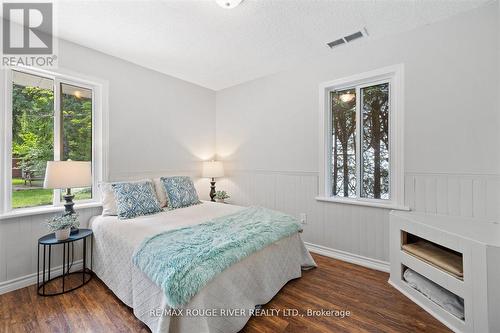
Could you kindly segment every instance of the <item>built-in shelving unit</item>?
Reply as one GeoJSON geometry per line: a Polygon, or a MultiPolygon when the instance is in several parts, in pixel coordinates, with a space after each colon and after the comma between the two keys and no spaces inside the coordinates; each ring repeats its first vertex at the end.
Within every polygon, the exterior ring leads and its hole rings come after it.
{"type": "Polygon", "coordinates": [[[401,242],[402,240],[401,250],[408,254],[409,254],[449,274],[458,279],[463,280],[463,254],[448,248],[407,232],[405,231],[401,231],[401,242]]]}
{"type": "Polygon", "coordinates": [[[396,288],[454,331],[459,332],[500,332],[500,321],[498,314],[500,310],[500,270],[498,262],[500,258],[500,225],[495,221],[487,221],[454,217],[395,211],[390,215],[390,236],[391,274],[389,282],[396,288]],[[405,272],[414,279],[408,282],[405,276],[405,272]],[[450,308],[451,302],[457,306],[450,308]]]}

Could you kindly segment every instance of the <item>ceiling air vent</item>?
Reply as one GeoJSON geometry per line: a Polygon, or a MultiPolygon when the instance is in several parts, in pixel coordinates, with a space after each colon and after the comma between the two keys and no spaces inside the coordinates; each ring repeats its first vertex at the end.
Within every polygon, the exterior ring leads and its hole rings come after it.
{"type": "Polygon", "coordinates": [[[344,44],[348,43],[365,36],[368,36],[368,32],[366,28],[363,28],[363,32],[359,31],[344,37],[328,43],[326,44],[331,48],[333,48],[338,46],[344,44]]]}
{"type": "Polygon", "coordinates": [[[337,39],[337,40],[327,43],[327,45],[331,48],[333,48],[342,44],[347,43],[343,40],[345,39],[337,39]]]}
{"type": "Polygon", "coordinates": [[[357,32],[352,34],[344,37],[344,38],[347,42],[351,42],[353,40],[363,37],[363,35],[361,31],[359,31],[357,32]]]}

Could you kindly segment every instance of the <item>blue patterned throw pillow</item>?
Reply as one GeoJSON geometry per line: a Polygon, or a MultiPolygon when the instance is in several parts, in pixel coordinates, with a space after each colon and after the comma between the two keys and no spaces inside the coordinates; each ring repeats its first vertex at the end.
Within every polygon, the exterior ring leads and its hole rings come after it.
{"type": "Polygon", "coordinates": [[[151,182],[137,182],[135,183],[118,183],[112,184],[112,186],[117,206],[117,214],[119,219],[128,219],[144,215],[154,214],[162,211],[160,204],[155,194],[155,191],[151,182]]]}
{"type": "Polygon", "coordinates": [[[162,177],[161,180],[165,188],[168,203],[167,206],[169,210],[194,205],[201,203],[199,199],[198,195],[191,178],[186,176],[177,176],[175,177],[162,177]]]}

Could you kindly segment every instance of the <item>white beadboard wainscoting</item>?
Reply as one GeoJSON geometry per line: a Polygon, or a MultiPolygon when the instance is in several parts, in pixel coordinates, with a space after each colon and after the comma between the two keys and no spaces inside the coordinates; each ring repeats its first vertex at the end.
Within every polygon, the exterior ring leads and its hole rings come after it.
{"type": "Polygon", "coordinates": [[[405,202],[412,210],[422,212],[433,214],[478,218],[483,219],[498,219],[500,215],[500,175],[458,174],[441,174],[407,173],[405,179],[405,202]]]}
{"type": "MultiPolygon", "coordinates": [[[[36,283],[37,277],[37,249],[38,239],[49,232],[46,223],[47,219],[58,213],[51,213],[34,215],[4,219],[0,220],[0,294],[27,286],[36,283]]],[[[80,227],[86,228],[91,217],[100,214],[102,208],[86,208],[77,210],[79,215],[80,227]]],[[[52,261],[51,265],[54,269],[54,273],[58,275],[58,269],[62,262],[62,246],[53,246],[52,255],[52,261]]],[[[77,265],[81,257],[81,247],[82,241],[75,242],[75,260],[77,265]]]]}
{"type": "MultiPolygon", "coordinates": [[[[298,217],[304,212],[307,216],[307,222],[304,226],[303,238],[311,251],[381,270],[388,271],[389,251],[389,209],[360,206],[328,202],[321,202],[314,200],[318,193],[318,173],[314,172],[244,171],[232,171],[229,176],[217,182],[217,189],[228,191],[231,196],[230,202],[246,206],[257,205],[283,211],[298,217]]],[[[497,219],[499,215],[499,203],[500,175],[428,174],[406,173],[405,178],[405,202],[412,210],[447,215],[497,219]]]]}
{"type": "Polygon", "coordinates": [[[252,205],[257,205],[279,210],[298,217],[302,213],[306,213],[307,221],[304,227],[303,239],[312,251],[381,270],[388,271],[389,249],[389,209],[349,205],[340,203],[322,202],[315,199],[318,194],[318,172],[285,172],[263,171],[233,171],[229,177],[220,180],[217,184],[217,188],[228,191],[231,196],[229,202],[245,206],[252,205]]]}

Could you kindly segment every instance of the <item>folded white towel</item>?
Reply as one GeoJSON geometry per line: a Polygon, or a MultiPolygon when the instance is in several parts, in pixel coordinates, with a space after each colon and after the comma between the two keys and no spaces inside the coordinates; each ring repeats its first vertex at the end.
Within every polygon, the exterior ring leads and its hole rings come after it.
{"type": "Polygon", "coordinates": [[[421,275],[410,269],[406,269],[403,275],[404,279],[409,285],[440,306],[460,319],[464,320],[464,304],[463,299],[421,275]]]}

